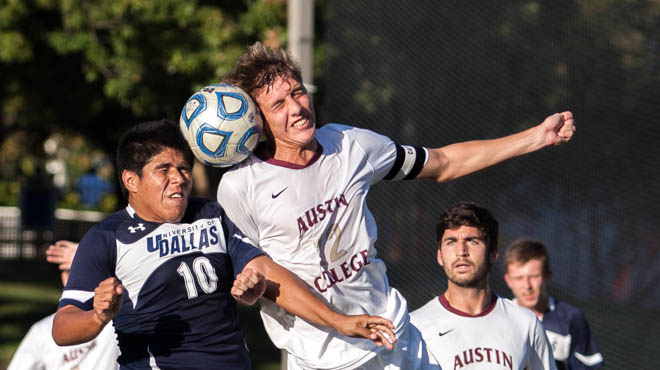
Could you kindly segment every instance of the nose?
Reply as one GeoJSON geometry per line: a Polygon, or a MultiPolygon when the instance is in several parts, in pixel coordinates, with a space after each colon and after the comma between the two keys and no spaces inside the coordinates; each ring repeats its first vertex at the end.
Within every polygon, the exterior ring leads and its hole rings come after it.
{"type": "Polygon", "coordinates": [[[303,105],[294,97],[290,96],[286,99],[289,101],[288,104],[289,110],[292,115],[301,115],[304,109],[303,105]]]}
{"type": "Polygon", "coordinates": [[[465,243],[460,243],[458,248],[457,249],[457,255],[462,256],[469,256],[467,243],[463,242],[465,243]]]}
{"type": "Polygon", "coordinates": [[[188,178],[181,169],[174,168],[170,171],[169,178],[170,176],[170,181],[174,184],[180,184],[188,182],[189,180],[188,178]]]}

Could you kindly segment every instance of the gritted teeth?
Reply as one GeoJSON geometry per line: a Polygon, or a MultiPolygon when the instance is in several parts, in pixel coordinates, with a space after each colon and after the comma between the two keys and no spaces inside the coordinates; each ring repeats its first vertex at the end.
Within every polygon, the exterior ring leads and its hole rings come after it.
{"type": "Polygon", "coordinates": [[[175,193],[171,195],[171,198],[182,198],[182,194],[180,193],[175,193]]]}
{"type": "Polygon", "coordinates": [[[306,124],[308,120],[306,119],[302,119],[297,121],[291,126],[296,127],[300,127],[306,124]]]}

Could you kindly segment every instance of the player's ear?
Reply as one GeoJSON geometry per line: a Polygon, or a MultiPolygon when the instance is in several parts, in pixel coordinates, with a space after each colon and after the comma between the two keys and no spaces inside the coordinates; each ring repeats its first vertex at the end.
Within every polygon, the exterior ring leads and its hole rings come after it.
{"type": "Polygon", "coordinates": [[[499,254],[499,252],[496,248],[496,250],[489,252],[490,256],[489,256],[491,264],[494,265],[497,261],[499,254]]]}
{"type": "Polygon", "coordinates": [[[129,170],[124,170],[122,173],[122,181],[126,189],[130,192],[137,192],[137,188],[139,184],[140,179],[138,175],[134,172],[129,170]]]}
{"type": "MultiPolygon", "coordinates": [[[[506,283],[509,287],[511,287],[511,283],[509,274],[507,273],[509,272],[505,272],[504,277],[504,279],[506,283]]],[[[509,266],[505,267],[505,268],[509,268],[507,267],[509,266]]]]}
{"type": "Polygon", "coordinates": [[[442,256],[441,248],[438,248],[437,251],[437,261],[440,266],[444,266],[444,262],[442,256]]]}
{"type": "Polygon", "coordinates": [[[551,270],[550,270],[545,273],[545,280],[549,281],[550,280],[552,279],[553,274],[551,270]]]}

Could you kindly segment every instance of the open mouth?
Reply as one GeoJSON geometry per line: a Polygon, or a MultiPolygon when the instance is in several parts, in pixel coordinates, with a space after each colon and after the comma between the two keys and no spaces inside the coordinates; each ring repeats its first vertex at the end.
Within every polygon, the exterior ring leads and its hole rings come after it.
{"type": "Polygon", "coordinates": [[[292,127],[297,128],[307,127],[309,123],[309,119],[305,118],[303,118],[293,123],[292,127]]]}
{"type": "Polygon", "coordinates": [[[177,201],[179,201],[184,199],[184,193],[182,192],[174,192],[169,195],[168,198],[177,201]]]}

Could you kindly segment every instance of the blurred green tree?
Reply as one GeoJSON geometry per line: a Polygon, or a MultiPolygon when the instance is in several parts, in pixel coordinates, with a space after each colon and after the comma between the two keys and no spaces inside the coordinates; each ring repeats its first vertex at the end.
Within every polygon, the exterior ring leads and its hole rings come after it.
{"type": "MultiPolygon", "coordinates": [[[[204,1],[148,0],[107,1],[91,0],[38,0],[32,1],[0,0],[0,139],[0,148],[9,152],[0,155],[3,169],[0,181],[31,175],[20,168],[45,166],[44,141],[56,132],[70,138],[81,134],[91,145],[111,155],[119,137],[126,127],[141,121],[165,118],[177,120],[184,101],[198,88],[221,79],[232,67],[238,55],[252,42],[261,40],[272,45],[283,44],[286,39],[286,0],[232,0],[220,2],[204,1]],[[12,161],[19,157],[30,165],[12,161]]],[[[79,173],[87,170],[78,168],[70,172],[79,173]]]]}

